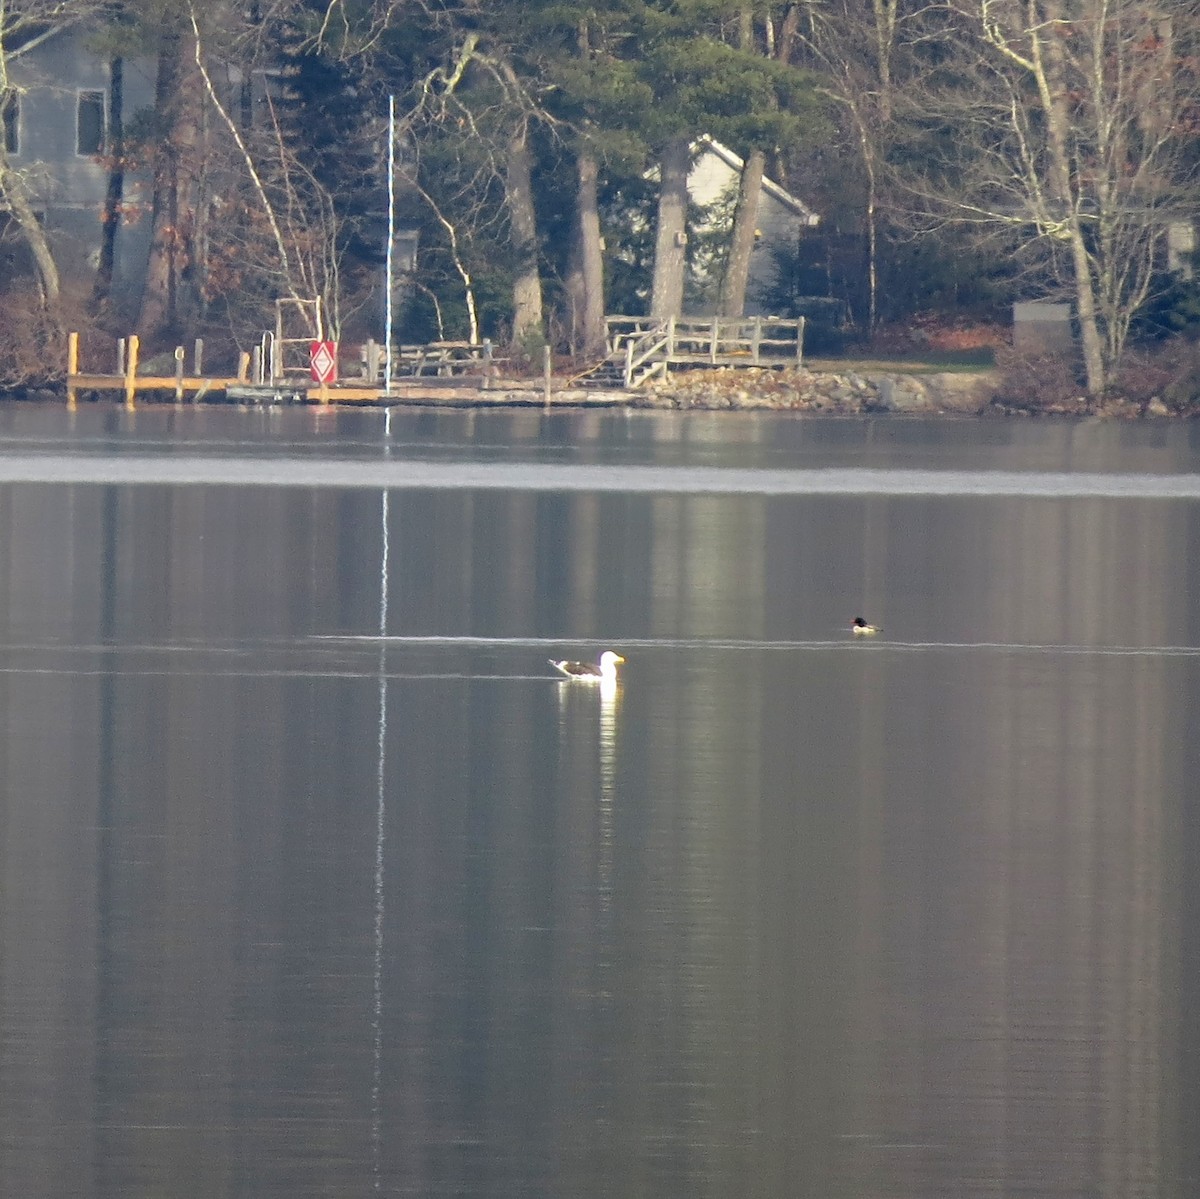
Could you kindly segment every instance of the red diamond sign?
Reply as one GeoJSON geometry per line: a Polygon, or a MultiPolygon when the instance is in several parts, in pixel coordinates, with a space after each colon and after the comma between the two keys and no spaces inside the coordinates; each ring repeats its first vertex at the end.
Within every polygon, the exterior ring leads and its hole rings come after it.
{"type": "Polygon", "coordinates": [[[320,384],[328,384],[337,381],[337,343],[332,341],[312,341],[310,345],[310,367],[312,380],[320,384]]]}

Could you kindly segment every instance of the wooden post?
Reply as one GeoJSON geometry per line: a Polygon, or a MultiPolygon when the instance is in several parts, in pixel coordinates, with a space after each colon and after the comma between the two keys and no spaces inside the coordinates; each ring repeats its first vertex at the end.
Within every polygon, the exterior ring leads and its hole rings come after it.
{"type": "Polygon", "coordinates": [[[203,373],[203,355],[204,343],[202,338],[197,338],[194,343],[193,372],[195,377],[200,378],[203,373]]]}
{"type": "Polygon", "coordinates": [[[550,345],[543,345],[543,352],[544,403],[548,409],[551,404],[552,366],[552,353],[550,345]]]}
{"type": "Polygon", "coordinates": [[[667,341],[667,357],[672,359],[675,355],[676,317],[673,315],[668,318],[667,341]]]}
{"type": "Polygon", "coordinates": [[[630,388],[632,384],[632,364],[634,343],[632,337],[625,343],[624,384],[626,389],[630,388]]]}
{"type": "Polygon", "coordinates": [[[117,353],[116,374],[123,377],[125,373],[126,353],[126,339],[120,338],[117,342],[117,353]]]}
{"type": "Polygon", "coordinates": [[[140,340],[137,334],[129,336],[127,347],[127,354],[124,378],[125,404],[126,409],[132,411],[135,407],[136,385],[136,377],[140,340]]]}
{"type": "Polygon", "coordinates": [[[805,318],[803,315],[798,318],[797,325],[797,368],[802,367],[803,362],[805,324],[805,318]]]}
{"type": "Polygon", "coordinates": [[[365,354],[364,371],[366,380],[373,385],[379,381],[381,361],[380,346],[372,339],[368,339],[365,346],[365,354]]]}
{"type": "Polygon", "coordinates": [[[247,359],[248,363],[248,370],[255,382],[262,383],[262,371],[263,351],[261,346],[254,346],[250,356],[244,353],[240,356],[247,359]]]}
{"type": "Polygon", "coordinates": [[[239,353],[237,373],[237,378],[240,383],[246,383],[249,375],[251,356],[248,352],[243,351],[239,353]]]}
{"type": "Polygon", "coordinates": [[[719,317],[715,316],[712,319],[709,355],[710,364],[716,364],[718,355],[719,323],[719,317]]]}
{"type": "Polygon", "coordinates": [[[79,336],[77,332],[68,333],[67,354],[67,402],[69,410],[75,409],[77,402],[77,393],[72,381],[78,373],[79,359],[79,336]]]}
{"type": "Polygon", "coordinates": [[[760,362],[760,352],[762,332],[762,320],[761,316],[754,316],[751,337],[751,354],[753,364],[757,366],[760,362]]]}
{"type": "Polygon", "coordinates": [[[185,352],[183,346],[177,346],[174,351],[175,363],[175,397],[177,405],[183,402],[184,395],[184,389],[183,385],[185,352]]]}

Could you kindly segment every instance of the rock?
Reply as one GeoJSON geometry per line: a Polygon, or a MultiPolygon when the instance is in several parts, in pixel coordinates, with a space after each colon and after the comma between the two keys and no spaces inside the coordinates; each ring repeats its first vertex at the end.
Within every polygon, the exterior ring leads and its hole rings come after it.
{"type": "MultiPolygon", "coordinates": [[[[1138,405],[1122,397],[1108,397],[1099,403],[1097,407],[1098,416],[1113,419],[1127,419],[1142,415],[1138,405]]],[[[1085,397],[1080,397],[1075,401],[1079,411],[1085,411],[1087,402],[1085,397]]]]}
{"type": "Polygon", "coordinates": [[[929,413],[937,411],[937,407],[930,398],[920,381],[915,379],[905,380],[905,385],[894,387],[893,411],[904,413],[929,413]]]}
{"type": "Polygon", "coordinates": [[[932,408],[943,412],[965,414],[977,414],[987,409],[994,399],[999,383],[999,374],[989,371],[970,374],[963,374],[944,372],[921,376],[920,382],[932,408]]]}
{"type": "Polygon", "coordinates": [[[1171,415],[1170,410],[1160,397],[1154,396],[1149,401],[1146,406],[1144,414],[1149,417],[1167,417],[1171,415]]]}

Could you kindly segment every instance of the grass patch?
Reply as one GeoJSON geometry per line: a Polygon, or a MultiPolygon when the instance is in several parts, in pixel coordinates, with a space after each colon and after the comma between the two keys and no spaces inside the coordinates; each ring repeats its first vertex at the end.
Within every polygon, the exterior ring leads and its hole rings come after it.
{"type": "Polygon", "coordinates": [[[806,357],[804,365],[812,371],[843,372],[905,373],[918,374],[951,373],[972,374],[991,370],[996,366],[993,347],[976,347],[968,349],[935,351],[927,350],[918,355],[889,357],[877,356],[806,357]]]}

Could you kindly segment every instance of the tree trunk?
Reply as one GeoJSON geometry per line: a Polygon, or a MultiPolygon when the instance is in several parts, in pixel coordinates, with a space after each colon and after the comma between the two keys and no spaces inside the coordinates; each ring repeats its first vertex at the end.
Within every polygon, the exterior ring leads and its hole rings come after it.
{"type": "Polygon", "coordinates": [[[1063,44],[1058,31],[1065,23],[1056,1],[1045,5],[1046,26],[1050,34],[1034,33],[1033,44],[1036,82],[1046,124],[1051,192],[1060,207],[1072,262],[1076,314],[1079,322],[1088,395],[1097,396],[1103,392],[1107,383],[1103,345],[1097,317],[1096,287],[1078,208],[1074,201],[1071,183],[1072,169],[1070,150],[1071,117],[1066,94],[1063,44]]]}
{"type": "Polygon", "coordinates": [[[720,313],[725,316],[740,317],[744,311],[750,264],[756,241],[757,224],[765,162],[765,152],[756,148],[748,155],[742,171],[728,258],[721,286],[720,313]]]}
{"type": "Polygon", "coordinates": [[[865,323],[868,334],[873,336],[878,322],[879,227],[878,185],[876,163],[876,145],[867,114],[863,112],[856,97],[848,100],[848,110],[857,130],[863,167],[866,179],[866,193],[864,199],[864,218],[866,229],[867,314],[865,323]]]}
{"type": "Polygon", "coordinates": [[[536,218],[533,201],[531,154],[529,150],[526,124],[522,123],[509,140],[506,173],[506,194],[512,233],[512,245],[516,262],[513,284],[513,341],[515,346],[526,348],[532,340],[544,337],[542,291],[539,273],[536,218]]]}
{"type": "Polygon", "coordinates": [[[659,320],[682,315],[686,248],[687,179],[690,165],[690,146],[688,138],[682,137],[669,141],[662,155],[654,268],[650,315],[659,320]]]}
{"type": "Polygon", "coordinates": [[[898,0],[872,0],[872,29],[875,39],[876,71],[878,86],[878,110],[880,119],[885,125],[892,120],[892,56],[896,43],[896,32],[898,17],[898,0]]]}
{"type": "Polygon", "coordinates": [[[577,227],[572,235],[563,282],[563,288],[569,353],[573,360],[582,354],[583,316],[585,305],[585,289],[582,264],[582,249],[577,227]]]}
{"type": "Polygon", "coordinates": [[[602,357],[605,351],[605,318],[604,271],[598,200],[598,163],[594,155],[582,150],[578,157],[578,236],[580,269],[582,284],[581,339],[583,356],[589,359],[602,357]]]}
{"type": "Polygon", "coordinates": [[[106,194],[102,216],[102,235],[99,262],[93,289],[92,304],[96,311],[102,310],[110,304],[114,274],[117,237],[121,222],[124,181],[123,102],[123,59],[114,56],[110,65],[109,133],[106,151],[109,162],[106,194]]]}
{"type": "Polygon", "coordinates": [[[151,245],[138,325],[140,335],[149,337],[174,326],[177,317],[175,300],[176,272],[175,267],[178,201],[178,156],[175,141],[176,127],[179,121],[179,84],[182,71],[182,40],[176,31],[165,35],[158,54],[155,93],[155,117],[160,136],[155,155],[151,217],[151,245]]]}
{"type": "Polygon", "coordinates": [[[33,258],[42,306],[55,326],[59,324],[60,276],[45,231],[34,210],[19,175],[11,167],[1,142],[0,145],[0,198],[12,214],[33,258]]]}

